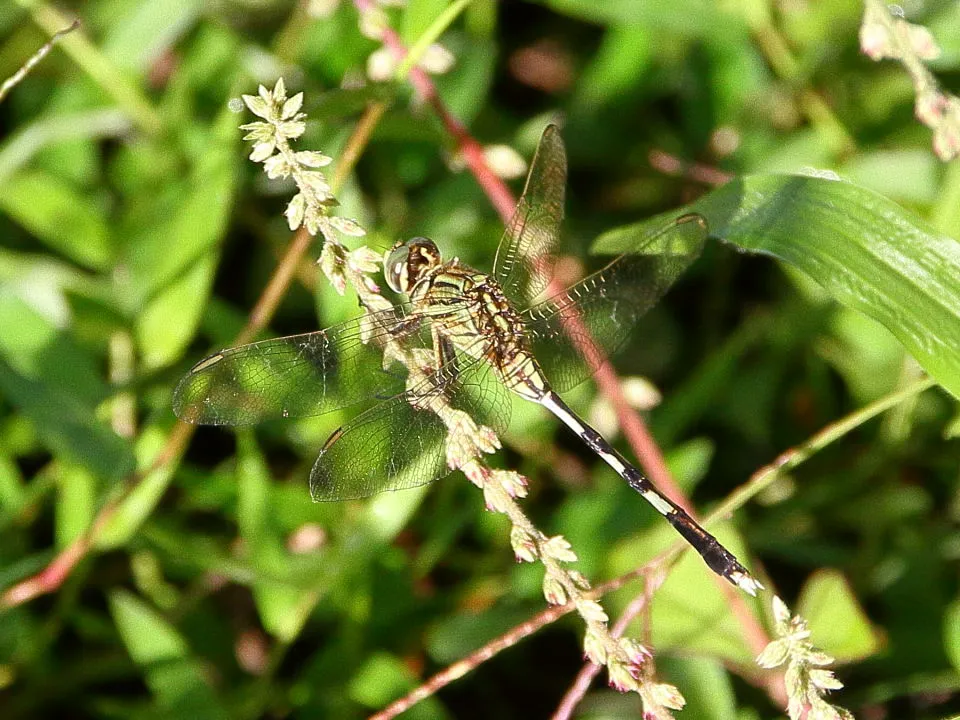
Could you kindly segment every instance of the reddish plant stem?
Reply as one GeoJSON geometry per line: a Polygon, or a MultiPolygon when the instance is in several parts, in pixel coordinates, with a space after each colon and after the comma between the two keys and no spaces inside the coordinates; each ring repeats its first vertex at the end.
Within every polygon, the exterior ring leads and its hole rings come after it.
{"type": "MultiPolygon", "coordinates": [[[[116,513],[124,499],[149,475],[174,462],[181,456],[195,431],[197,426],[177,421],[160,452],[148,468],[128,478],[122,491],[102,507],[88,530],[55,556],[43,570],[7,589],[0,597],[0,608],[12,607],[57,590],[77,565],[90,551],[96,538],[116,513]]],[[[250,314],[248,321],[236,338],[236,345],[248,342],[269,323],[292,280],[300,259],[309,248],[311,239],[308,233],[301,229],[290,243],[282,259],[250,314]]]]}
{"type": "Polygon", "coordinates": [[[124,500],[143,479],[172,462],[181,455],[194,431],[194,426],[178,422],[174,427],[165,444],[147,470],[135,474],[127,480],[122,490],[114,497],[108,500],[99,511],[89,529],[74,540],[54,557],[52,561],[40,572],[17,583],[6,590],[0,597],[0,608],[9,608],[29,601],[39,596],[56,591],[69,576],[77,565],[87,556],[100,532],[108,525],[124,500]]]}
{"type": "MultiPolygon", "coordinates": [[[[368,720],[390,720],[468,673],[500,652],[517,644],[543,627],[576,610],[576,604],[571,602],[565,605],[549,607],[489,642],[471,654],[434,675],[412,691],[371,716],[368,720]]],[[[653,593],[665,579],[665,565],[677,558],[679,546],[681,552],[690,548],[678,540],[676,545],[642,566],[598,585],[586,594],[587,598],[598,599],[625,586],[629,582],[644,576],[652,578],[649,591],[645,590],[638,595],[648,604],[653,593]]],[[[787,700],[782,681],[782,674],[774,673],[769,682],[762,683],[771,700],[780,706],[785,707],[787,700]]],[[[753,476],[748,484],[755,481],[770,468],[765,468],[753,476]]],[[[639,600],[635,600],[641,609],[647,605],[639,600]]]]}
{"type": "Polygon", "coordinates": [[[483,646],[463,659],[452,664],[406,695],[382,710],[370,716],[369,720],[391,720],[454,681],[464,676],[490,658],[502,651],[517,644],[523,639],[533,634],[546,625],[575,610],[575,603],[559,606],[551,606],[483,646]]]}
{"type": "Polygon", "coordinates": [[[299,261],[306,253],[312,242],[312,236],[302,227],[296,232],[283,257],[251,312],[247,323],[236,338],[235,344],[244,344],[250,342],[261,330],[265,328],[275,313],[297,271],[299,261]]]}
{"type": "MultiPolygon", "coordinates": [[[[549,607],[481,647],[463,659],[454,663],[430,678],[408,694],[371,716],[368,720],[390,720],[424,699],[434,694],[447,685],[459,679],[493,656],[532,635],[543,627],[576,610],[576,604],[572,602],[565,605],[549,607]]],[[[649,590],[640,594],[648,602],[653,593],[665,579],[666,566],[677,559],[682,552],[691,548],[679,539],[675,545],[643,565],[619,576],[599,584],[586,594],[588,598],[597,599],[622,588],[633,580],[646,576],[651,578],[649,590]]],[[[772,477],[778,474],[783,465],[778,461],[755,472],[745,485],[733,494],[736,498],[732,502],[741,506],[752,493],[768,485],[772,477]]],[[[771,673],[766,680],[760,682],[773,702],[781,707],[786,707],[787,699],[782,680],[782,673],[771,673]]],[[[793,454],[792,450],[783,455],[793,454]]]]}

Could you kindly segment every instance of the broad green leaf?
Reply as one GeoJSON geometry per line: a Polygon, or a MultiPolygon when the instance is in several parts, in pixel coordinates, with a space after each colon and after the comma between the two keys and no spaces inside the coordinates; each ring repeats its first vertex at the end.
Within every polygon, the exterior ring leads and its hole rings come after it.
{"type": "Polygon", "coordinates": [[[130,568],[136,588],[141,595],[158,608],[168,611],[174,610],[182,599],[183,595],[180,588],[165,577],[165,569],[156,553],[151,550],[144,549],[132,552],[130,556],[130,568]]]}
{"type": "MultiPolygon", "coordinates": [[[[442,618],[433,623],[425,638],[426,650],[433,661],[442,665],[453,663],[479,649],[484,645],[523,623],[531,615],[531,608],[509,603],[493,603],[480,614],[473,609],[465,609],[442,618]]],[[[475,586],[471,595],[476,598],[483,597],[484,589],[475,586]]],[[[501,586],[491,588],[494,597],[505,589],[501,586]]],[[[541,567],[538,580],[543,578],[541,567]]]]}
{"type": "MultiPolygon", "coordinates": [[[[673,648],[683,652],[707,655],[739,663],[752,663],[753,656],[743,637],[743,631],[718,588],[718,578],[692,549],[686,549],[681,558],[671,569],[666,580],[654,597],[651,614],[652,642],[657,649],[673,648]]],[[[665,522],[657,522],[640,535],[617,545],[610,557],[609,575],[615,576],[629,571],[679,540],[676,531],[665,522]]],[[[748,556],[738,537],[731,532],[729,525],[718,524],[710,527],[710,531],[732,552],[743,561],[748,556]]],[[[609,613],[616,615],[615,609],[608,608],[609,613]]],[[[758,602],[745,598],[749,604],[758,602]]]]}
{"type": "Polygon", "coordinates": [[[636,0],[607,0],[601,3],[590,0],[547,0],[546,4],[557,12],[602,25],[637,24],[647,27],[650,31],[671,32],[689,36],[718,36],[743,35],[746,31],[737,15],[723,11],[722,5],[708,0],[681,0],[670,3],[647,3],[636,0]]]}
{"type": "Polygon", "coordinates": [[[837,571],[822,570],[815,573],[803,588],[797,604],[797,613],[807,620],[812,634],[811,640],[815,645],[842,662],[856,661],[876,653],[881,645],[880,638],[871,626],[845,577],[837,571]]]}
{"type": "Polygon", "coordinates": [[[673,448],[667,453],[665,459],[671,476],[676,478],[681,489],[686,493],[690,493],[693,489],[707,474],[716,449],[714,443],[706,438],[696,438],[673,448]]]}
{"type": "MultiPolygon", "coordinates": [[[[175,473],[176,463],[163,463],[161,467],[154,469],[134,485],[133,489],[126,495],[117,510],[109,516],[105,524],[96,537],[96,546],[102,549],[115,548],[128,542],[133,535],[139,531],[143,523],[152,512],[169,485],[175,473]]],[[[138,436],[135,448],[137,467],[141,469],[152,467],[155,459],[165,445],[168,429],[151,426],[142,430],[138,436]]]]}
{"type": "Polygon", "coordinates": [[[709,658],[687,658],[657,657],[658,673],[664,681],[669,682],[679,688],[687,702],[681,717],[691,717],[700,720],[737,720],[737,706],[730,675],[719,661],[709,658]]]}
{"type": "Polygon", "coordinates": [[[956,412],[954,416],[944,428],[943,437],[948,440],[960,437],[960,404],[956,408],[956,412]]]}
{"type": "Polygon", "coordinates": [[[236,173],[236,118],[231,114],[221,117],[216,126],[205,134],[206,151],[197,161],[187,182],[172,189],[154,204],[145,200],[136,217],[130,219],[132,236],[125,252],[129,259],[132,278],[130,289],[132,305],[145,307],[136,315],[135,336],[141,349],[145,368],[160,367],[178,358],[195,333],[213,277],[215,268],[215,250],[226,230],[236,173]]]}
{"type": "Polygon", "coordinates": [[[237,519],[240,534],[248,545],[248,552],[257,553],[264,540],[264,536],[269,532],[270,494],[270,474],[264,458],[251,431],[245,429],[238,432],[237,490],[238,494],[237,519]]]}
{"type": "MultiPolygon", "coordinates": [[[[348,693],[352,699],[368,707],[375,708],[382,708],[420,683],[406,665],[399,658],[383,653],[377,653],[370,656],[353,679],[348,688],[348,693]]],[[[421,720],[445,718],[449,717],[436,698],[428,698],[404,713],[404,717],[421,720]]]]}
{"type": "Polygon", "coordinates": [[[104,54],[121,68],[145,72],[156,62],[161,54],[170,50],[179,36],[186,32],[203,10],[203,3],[198,0],[153,0],[153,2],[132,5],[119,21],[111,25],[111,32],[103,39],[101,46],[104,54]]]}
{"type": "Polygon", "coordinates": [[[412,44],[427,30],[448,4],[448,0],[408,0],[404,10],[401,31],[401,37],[407,45],[412,44]]]}
{"type": "Polygon", "coordinates": [[[495,49],[491,43],[484,39],[465,35],[457,34],[445,38],[445,43],[457,58],[457,62],[450,71],[436,77],[435,81],[439,91],[452,112],[467,123],[486,107],[489,90],[494,74],[496,55],[495,49]]]}
{"type": "Polygon", "coordinates": [[[110,515],[102,530],[97,534],[96,545],[102,549],[117,547],[126,543],[137,531],[153,511],[169,484],[174,474],[174,469],[167,463],[164,467],[155,470],[138,481],[131,491],[125,496],[118,511],[110,515]]]}
{"type": "Polygon", "coordinates": [[[697,200],[689,206],[637,224],[606,233],[595,242],[594,252],[609,253],[630,247],[639,235],[685,212],[695,211],[707,218],[711,234],[747,252],[771,255],[798,268],[821,284],[833,298],[878,320],[913,354],[925,370],[953,394],[960,397],[960,255],[960,240],[938,233],[916,216],[880,195],[847,182],[805,176],[761,175],[739,178],[697,200]]]}
{"type": "Polygon", "coordinates": [[[110,262],[112,251],[106,218],[91,197],[82,194],[58,177],[47,172],[23,170],[0,183],[0,209],[29,231],[49,247],[83,266],[93,269],[102,269],[110,262]]]}
{"type": "MultiPolygon", "coordinates": [[[[296,47],[289,50],[305,68],[309,72],[319,72],[326,77],[343,77],[344,73],[363,65],[371,52],[377,47],[375,43],[357,32],[357,10],[349,4],[337,2],[337,9],[327,16],[316,18],[309,32],[301,34],[296,47]]],[[[307,111],[310,117],[314,117],[311,105],[313,97],[306,97],[307,111]]],[[[295,89],[288,83],[288,91],[295,89]]]]}
{"type": "Polygon", "coordinates": [[[69,262],[51,256],[0,249],[0,285],[5,293],[16,297],[50,325],[56,328],[78,327],[90,306],[77,302],[78,297],[98,306],[94,312],[100,327],[113,329],[111,313],[113,300],[110,281],[98,275],[92,275],[69,262]],[[72,295],[74,302],[69,302],[72,295]]]}
{"type": "Polygon", "coordinates": [[[135,335],[142,349],[142,362],[147,369],[163,366],[177,359],[195,334],[203,308],[201,299],[207,295],[212,283],[216,267],[216,258],[207,254],[184,271],[180,279],[158,293],[142,312],[138,314],[135,323],[135,335]]]}
{"type": "Polygon", "coordinates": [[[0,391],[32,421],[43,440],[56,454],[83,467],[97,477],[114,480],[122,477],[133,468],[133,456],[128,443],[95,418],[95,408],[107,395],[106,387],[95,371],[95,360],[67,334],[13,295],[0,294],[0,326],[5,329],[0,335],[0,391]]]}
{"type": "Polygon", "coordinates": [[[158,705],[167,717],[192,718],[198,720],[226,718],[227,714],[205,679],[201,665],[192,655],[186,642],[179,632],[154,610],[133,594],[123,591],[114,591],[109,597],[111,612],[123,642],[134,661],[141,669],[158,705]]]}
{"type": "Polygon", "coordinates": [[[904,357],[904,350],[893,335],[875,321],[861,313],[844,308],[830,318],[831,336],[824,340],[820,349],[821,356],[833,365],[843,377],[854,398],[861,404],[865,404],[895,390],[899,379],[904,357]]]}
{"type": "Polygon", "coordinates": [[[95,358],[76,342],[75,338],[70,334],[69,315],[63,317],[57,312],[51,312],[47,317],[41,314],[18,296],[4,293],[0,295],[0,326],[5,330],[0,336],[0,353],[13,369],[25,376],[78,399],[91,408],[107,396],[107,387],[97,373],[95,358]]]}
{"type": "Polygon", "coordinates": [[[0,453],[0,517],[6,519],[18,513],[26,503],[28,498],[28,493],[24,483],[24,479],[20,470],[7,448],[1,448],[0,453]]]}
{"type": "Polygon", "coordinates": [[[127,116],[118,110],[109,109],[83,110],[75,112],[58,113],[33,122],[22,130],[13,134],[0,147],[0,188],[5,184],[9,176],[28,163],[42,150],[73,140],[105,137],[112,138],[130,132],[131,124],[127,116]]]}
{"type": "Polygon", "coordinates": [[[247,431],[238,434],[237,488],[238,492],[237,519],[240,533],[245,543],[245,551],[252,566],[258,571],[253,578],[252,594],[264,628],[272,635],[285,642],[293,642],[316,603],[317,591],[297,587],[274,579],[270,575],[282,573],[284,565],[289,565],[273,523],[271,501],[272,491],[270,473],[263,456],[251,432],[247,431]]]}
{"type": "Polygon", "coordinates": [[[421,486],[397,492],[380,493],[365,504],[365,512],[359,526],[364,534],[379,542],[389,542],[403,529],[423,502],[430,486],[421,486]]]}
{"type": "Polygon", "coordinates": [[[292,642],[302,630],[319,597],[319,591],[307,590],[278,582],[266,581],[255,581],[252,590],[252,594],[265,630],[273,636],[284,642],[292,642]]]}
{"type": "Polygon", "coordinates": [[[598,103],[604,103],[616,98],[618,93],[627,92],[643,81],[645,74],[653,59],[653,49],[657,41],[647,29],[639,25],[628,24],[610,27],[605,32],[602,43],[584,72],[583,81],[575,86],[577,94],[571,104],[581,112],[594,112],[598,103]]]}

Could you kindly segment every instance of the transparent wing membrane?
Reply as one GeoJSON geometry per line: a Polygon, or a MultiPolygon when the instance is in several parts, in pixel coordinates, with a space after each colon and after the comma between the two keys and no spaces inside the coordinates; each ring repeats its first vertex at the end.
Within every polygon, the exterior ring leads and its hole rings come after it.
{"type": "Polygon", "coordinates": [[[565,149],[558,129],[551,124],[544,131],[533,160],[522,196],[500,242],[494,263],[493,276],[500,284],[506,295],[520,307],[526,307],[545,289],[552,276],[555,263],[555,252],[564,210],[564,200],[567,165],[565,149]]]}
{"type": "Polygon", "coordinates": [[[621,347],[643,314],[651,308],[699,254],[707,235],[706,223],[699,215],[687,215],[639,241],[635,249],[618,257],[606,266],[560,294],[529,309],[523,314],[534,353],[553,388],[559,392],[567,391],[595,372],[603,360],[621,347]]]}
{"type": "Polygon", "coordinates": [[[198,363],[179,383],[174,394],[173,407],[177,416],[187,422],[209,425],[249,425],[276,418],[315,416],[374,397],[388,397],[403,391],[405,382],[402,368],[385,369],[381,344],[385,337],[409,337],[422,345],[429,345],[429,332],[425,336],[419,317],[399,306],[365,315],[320,331],[268,340],[221,351],[198,363]]]}
{"type": "Polygon", "coordinates": [[[441,419],[435,414],[419,410],[411,404],[405,393],[374,406],[332,436],[318,457],[310,476],[311,495],[316,502],[362,498],[387,490],[396,490],[416,487],[448,474],[444,452],[446,429],[441,419]]]}
{"type": "Polygon", "coordinates": [[[362,413],[332,436],[321,452],[311,473],[310,484],[313,500],[322,501],[362,498],[387,490],[400,490],[424,485],[451,473],[447,460],[447,443],[457,441],[456,433],[470,433],[478,423],[500,433],[509,422],[511,404],[507,392],[487,363],[460,355],[417,386],[362,413]]]}

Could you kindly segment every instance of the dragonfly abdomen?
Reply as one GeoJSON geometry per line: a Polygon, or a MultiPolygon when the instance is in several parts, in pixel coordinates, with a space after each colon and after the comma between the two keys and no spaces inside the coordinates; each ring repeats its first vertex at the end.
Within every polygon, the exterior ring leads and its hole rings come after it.
{"type": "Polygon", "coordinates": [[[669,521],[678,532],[701,556],[709,568],[750,594],[755,595],[758,588],[762,587],[737,560],[716,538],[704,529],[683,509],[660,492],[640,470],[631,464],[594,429],[581,420],[554,391],[548,390],[539,401],[573,431],[638,493],[669,521]]]}

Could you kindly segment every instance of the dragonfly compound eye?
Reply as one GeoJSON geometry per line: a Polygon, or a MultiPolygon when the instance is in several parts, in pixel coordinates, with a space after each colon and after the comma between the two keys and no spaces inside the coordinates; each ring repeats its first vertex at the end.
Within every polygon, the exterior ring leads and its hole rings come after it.
{"type": "Polygon", "coordinates": [[[416,237],[394,247],[387,255],[385,259],[385,276],[389,285],[395,292],[406,293],[422,278],[423,274],[441,263],[441,257],[438,249],[433,241],[422,237],[416,237]]]}
{"type": "Polygon", "coordinates": [[[410,250],[408,245],[404,243],[396,246],[387,253],[384,259],[384,274],[388,285],[394,292],[405,293],[408,288],[408,272],[407,267],[410,250]]]}

